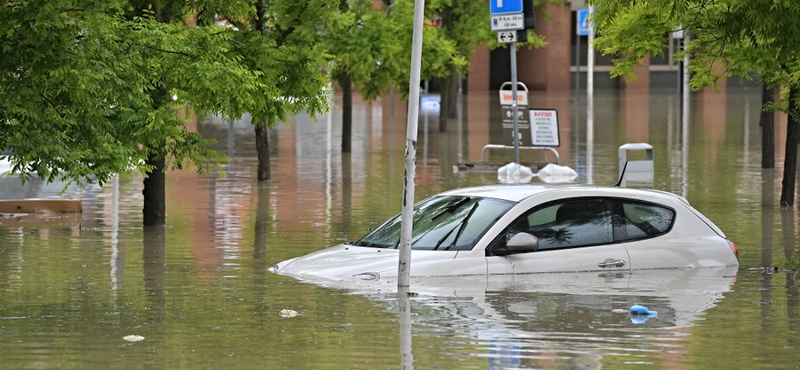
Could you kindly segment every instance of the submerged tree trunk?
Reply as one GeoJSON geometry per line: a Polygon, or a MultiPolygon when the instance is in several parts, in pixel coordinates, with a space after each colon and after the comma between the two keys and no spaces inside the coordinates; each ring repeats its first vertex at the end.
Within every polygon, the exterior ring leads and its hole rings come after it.
{"type": "Polygon", "coordinates": [[[165,225],[166,221],[165,213],[166,205],[166,193],[165,189],[166,183],[165,162],[165,158],[163,154],[151,154],[146,161],[148,165],[153,166],[152,170],[145,174],[144,185],[142,192],[144,198],[143,213],[143,226],[160,226],[165,225]]]}
{"type": "MultiPolygon", "coordinates": [[[[153,145],[146,161],[147,165],[152,166],[152,170],[144,174],[143,189],[143,226],[162,226],[166,224],[166,141],[159,143],[145,145],[153,145]]],[[[162,3],[156,0],[135,0],[130,3],[134,6],[134,14],[142,16],[152,9],[155,19],[160,22],[169,23],[174,15],[175,11],[173,2],[162,3]]],[[[168,105],[170,101],[168,89],[161,87],[151,91],[154,111],[168,105]]]]}
{"type": "Polygon", "coordinates": [[[457,100],[460,75],[453,64],[448,67],[448,76],[443,81],[440,94],[439,132],[447,132],[447,121],[450,119],[457,118],[457,100]]]}
{"type": "Polygon", "coordinates": [[[800,120],[798,120],[797,92],[797,88],[791,88],[789,94],[789,112],[786,143],[783,178],[780,205],[785,206],[792,207],[794,204],[797,164],[798,142],[800,138],[800,120]]]}
{"type": "Polygon", "coordinates": [[[446,111],[448,119],[454,119],[458,117],[458,104],[457,106],[459,91],[459,87],[461,78],[461,74],[455,69],[455,65],[450,68],[450,76],[448,79],[448,86],[447,86],[449,98],[448,101],[448,106],[446,111]]]}
{"type": "Polygon", "coordinates": [[[256,145],[258,161],[257,176],[258,181],[265,181],[271,179],[270,151],[267,122],[263,120],[258,123],[255,126],[256,145]]]}
{"type": "MultiPolygon", "coordinates": [[[[257,168],[257,178],[258,182],[266,181],[271,178],[270,153],[269,149],[268,124],[266,120],[260,120],[255,123],[255,137],[258,161],[257,168]]],[[[255,4],[256,8],[255,27],[259,33],[263,33],[264,29],[265,15],[265,5],[263,0],[258,0],[255,4]]]]}
{"type": "Polygon", "coordinates": [[[342,90],[342,97],[343,101],[342,106],[343,111],[342,116],[342,130],[341,149],[343,153],[347,153],[351,152],[352,132],[352,84],[351,75],[347,72],[343,72],[340,76],[339,80],[342,90]]]}
{"type": "MultiPolygon", "coordinates": [[[[153,145],[146,161],[146,163],[154,169],[145,174],[144,185],[142,192],[144,198],[143,211],[143,226],[162,226],[166,224],[166,158],[167,154],[166,149],[166,139],[162,139],[164,140],[157,144],[147,144],[153,145]]],[[[154,110],[157,110],[168,105],[169,99],[167,90],[162,87],[153,91],[151,94],[154,110]]]]}
{"type": "Polygon", "coordinates": [[[775,150],[774,127],[774,112],[765,110],[766,106],[774,101],[774,89],[764,84],[762,87],[762,109],[760,115],[760,125],[762,129],[762,155],[761,168],[775,168],[775,150]]]}

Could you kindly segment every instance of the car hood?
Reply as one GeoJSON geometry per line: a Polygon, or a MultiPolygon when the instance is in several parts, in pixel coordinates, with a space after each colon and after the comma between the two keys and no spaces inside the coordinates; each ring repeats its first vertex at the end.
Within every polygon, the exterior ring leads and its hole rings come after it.
{"type": "MultiPolygon", "coordinates": [[[[398,272],[399,251],[395,249],[360,247],[342,244],[279,263],[271,268],[273,272],[306,280],[351,281],[369,281],[380,280],[384,283],[388,279],[396,279],[398,272]]],[[[458,251],[436,251],[412,250],[410,260],[412,276],[475,275],[484,275],[487,271],[482,257],[477,265],[473,258],[457,258],[458,251]]]]}
{"type": "Polygon", "coordinates": [[[293,276],[300,278],[320,278],[334,280],[352,280],[356,274],[363,280],[368,280],[383,276],[397,276],[398,250],[394,249],[387,249],[360,247],[342,244],[279,263],[272,267],[272,271],[279,274],[293,276]],[[373,276],[369,274],[379,274],[379,276],[373,276]],[[358,274],[367,274],[362,276],[358,274]]]}

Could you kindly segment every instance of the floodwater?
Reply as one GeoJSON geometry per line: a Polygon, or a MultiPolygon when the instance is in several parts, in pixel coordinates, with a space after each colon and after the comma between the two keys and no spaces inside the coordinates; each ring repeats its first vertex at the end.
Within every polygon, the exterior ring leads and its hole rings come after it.
{"type": "MultiPolygon", "coordinates": [[[[545,274],[464,284],[409,296],[390,293],[351,292],[313,285],[267,271],[277,262],[362,236],[370,228],[400,210],[405,141],[405,104],[355,102],[352,154],[340,152],[341,109],[315,120],[302,114],[271,132],[273,180],[263,185],[256,184],[253,130],[248,119],[232,123],[215,119],[191,124],[233,159],[217,173],[168,173],[166,228],[141,228],[141,177],[120,178],[101,187],[69,188],[63,196],[83,199],[82,216],[17,216],[0,219],[0,369],[321,369],[684,368],[796,368],[800,366],[800,295],[797,210],[778,207],[786,117],[777,120],[777,170],[760,169],[759,89],[734,86],[722,94],[694,93],[687,125],[682,124],[675,90],[627,91],[609,90],[596,92],[594,141],[587,146],[585,101],[567,93],[531,93],[531,106],[558,109],[560,124],[560,161],[578,171],[580,182],[611,186],[618,180],[618,147],[625,143],[647,142],[654,146],[654,187],[683,195],[725,231],[739,248],[741,267],[722,277],[699,270],[626,274],[545,274]],[[624,312],[635,303],[660,312],[647,320],[633,320],[624,312]]],[[[449,121],[447,132],[440,134],[436,107],[426,103],[421,109],[417,166],[417,199],[458,186],[497,183],[496,171],[477,168],[459,170],[459,164],[480,161],[482,146],[503,140],[498,99],[494,93],[465,95],[461,119],[449,121]]],[[[17,184],[12,177],[0,179],[1,198],[58,196],[64,184],[17,184]]],[[[547,152],[522,151],[522,162],[554,160],[547,152]]],[[[508,151],[491,150],[486,160],[503,164],[514,158],[508,151]]]]}

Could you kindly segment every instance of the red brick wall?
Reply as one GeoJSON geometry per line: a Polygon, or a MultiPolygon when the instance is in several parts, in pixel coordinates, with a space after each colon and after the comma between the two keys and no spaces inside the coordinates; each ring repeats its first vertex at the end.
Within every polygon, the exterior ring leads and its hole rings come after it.
{"type": "Polygon", "coordinates": [[[568,5],[552,5],[548,4],[537,9],[536,18],[536,32],[544,36],[548,43],[547,47],[540,49],[531,49],[523,48],[518,53],[518,79],[527,85],[529,89],[566,90],[570,89],[571,39],[571,12],[568,5]],[[544,17],[545,12],[549,15],[549,20],[544,17]]]}
{"type": "Polygon", "coordinates": [[[478,46],[473,57],[470,62],[469,70],[467,76],[467,91],[490,91],[490,49],[486,46],[478,46]]]}

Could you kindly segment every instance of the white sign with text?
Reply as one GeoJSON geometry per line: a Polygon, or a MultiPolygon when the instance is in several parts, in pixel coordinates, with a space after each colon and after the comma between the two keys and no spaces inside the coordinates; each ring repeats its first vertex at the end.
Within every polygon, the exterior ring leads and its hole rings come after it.
{"type": "Polygon", "coordinates": [[[532,146],[541,147],[560,147],[560,141],[557,110],[553,109],[530,109],[529,111],[532,146]]]}

